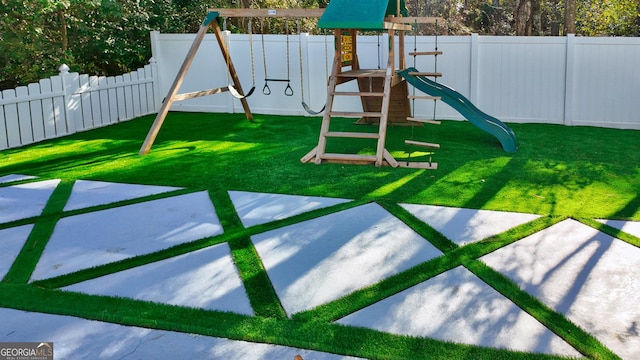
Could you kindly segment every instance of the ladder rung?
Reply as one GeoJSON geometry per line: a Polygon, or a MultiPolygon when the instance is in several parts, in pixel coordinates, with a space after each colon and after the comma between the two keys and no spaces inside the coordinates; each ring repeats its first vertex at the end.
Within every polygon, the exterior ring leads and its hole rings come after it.
{"type": "Polygon", "coordinates": [[[432,124],[436,125],[440,125],[441,123],[441,121],[428,119],[424,119],[411,117],[407,117],[407,120],[410,121],[424,123],[432,124]]]}
{"type": "Polygon", "coordinates": [[[323,136],[330,137],[355,138],[363,138],[378,139],[380,134],[376,133],[352,132],[328,132],[323,136]]]}
{"type": "Polygon", "coordinates": [[[386,77],[386,69],[359,69],[357,70],[353,70],[342,72],[337,74],[338,77],[348,77],[352,78],[367,77],[386,77]]]}
{"type": "Polygon", "coordinates": [[[323,160],[344,161],[362,161],[375,162],[377,159],[375,155],[366,155],[346,154],[330,153],[326,153],[318,156],[323,160]]]}
{"type": "Polygon", "coordinates": [[[435,148],[439,149],[441,145],[433,143],[421,142],[410,140],[405,140],[405,144],[410,145],[420,146],[430,148],[435,148]]]}
{"type": "Polygon", "coordinates": [[[334,92],[330,93],[333,95],[346,96],[350,96],[369,97],[383,97],[385,94],[382,92],[334,92]]]}
{"type": "Polygon", "coordinates": [[[368,117],[382,117],[382,113],[374,112],[329,112],[330,117],[331,116],[349,116],[368,117]]]}
{"type": "Polygon", "coordinates": [[[408,75],[411,76],[419,76],[436,77],[441,77],[442,75],[442,73],[434,72],[408,72],[408,75]]]}
{"type": "Polygon", "coordinates": [[[428,51],[424,52],[409,52],[409,56],[413,56],[428,55],[441,55],[444,53],[441,51],[428,51]]]}
{"type": "Polygon", "coordinates": [[[438,164],[434,162],[414,162],[398,161],[398,167],[406,168],[425,169],[434,170],[438,168],[438,164]]]}
{"type": "Polygon", "coordinates": [[[408,95],[408,99],[412,99],[427,100],[441,100],[441,97],[437,96],[426,96],[412,95],[408,95]]]}

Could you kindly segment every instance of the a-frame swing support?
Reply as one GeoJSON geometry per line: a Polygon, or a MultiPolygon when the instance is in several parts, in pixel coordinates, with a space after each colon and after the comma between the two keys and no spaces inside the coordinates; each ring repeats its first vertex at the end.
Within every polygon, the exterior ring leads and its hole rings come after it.
{"type": "Polygon", "coordinates": [[[178,94],[179,89],[190,66],[209,28],[213,30],[235,89],[241,95],[240,100],[248,120],[252,121],[253,117],[242,88],[221,30],[216,20],[217,18],[242,17],[281,17],[288,18],[311,17],[320,17],[325,9],[238,9],[214,8],[209,10],[200,28],[170,89],[168,94],[165,98],[153,124],[139,152],[141,154],[147,154],[156,138],[173,102],[204,96],[216,94],[229,91],[229,86],[183,94],[178,94]]]}
{"type": "MultiPolygon", "coordinates": [[[[240,94],[244,94],[236,71],[231,59],[229,51],[224,40],[222,32],[216,20],[221,14],[215,11],[209,11],[200,27],[180,69],[179,70],[167,95],[164,99],[161,107],[155,119],[139,152],[142,155],[149,153],[173,102],[222,93],[230,90],[228,86],[206,90],[180,94],[178,92],[194,58],[208,30],[211,28],[215,35],[219,46],[226,63],[226,67],[235,88],[240,94]]],[[[242,97],[240,100],[246,116],[248,120],[252,121],[253,117],[246,98],[242,97]]]]}

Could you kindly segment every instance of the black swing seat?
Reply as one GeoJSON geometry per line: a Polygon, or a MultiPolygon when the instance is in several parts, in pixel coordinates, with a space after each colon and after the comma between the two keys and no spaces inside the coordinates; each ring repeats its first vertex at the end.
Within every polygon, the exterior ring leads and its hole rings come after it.
{"type": "Polygon", "coordinates": [[[325,111],[326,105],[326,104],[323,106],[321,110],[317,111],[317,112],[312,110],[304,101],[302,101],[302,105],[305,111],[311,115],[317,115],[325,111]]]}
{"type": "Polygon", "coordinates": [[[228,86],[228,90],[231,94],[233,96],[238,99],[243,99],[248,97],[252,95],[255,89],[255,86],[252,87],[247,94],[244,95],[240,94],[240,93],[233,85],[229,84],[228,86]]]}

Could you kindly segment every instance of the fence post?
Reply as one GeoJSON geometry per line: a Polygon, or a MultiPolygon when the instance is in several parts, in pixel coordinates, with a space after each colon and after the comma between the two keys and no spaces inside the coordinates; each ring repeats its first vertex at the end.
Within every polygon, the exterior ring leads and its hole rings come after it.
{"type": "Polygon", "coordinates": [[[62,64],[59,68],[59,74],[62,82],[63,92],[64,92],[63,99],[64,110],[66,122],[67,131],[68,135],[76,132],[76,128],[74,112],[75,109],[71,109],[73,105],[74,107],[73,94],[75,90],[74,85],[72,79],[72,74],[69,73],[70,68],[66,64],[62,64]]]}
{"type": "Polygon", "coordinates": [[[151,98],[153,99],[153,112],[158,112],[160,106],[161,100],[160,89],[158,69],[158,65],[157,61],[153,56],[149,60],[151,70],[152,84],[152,89],[153,93],[151,98]]]}
{"type": "Polygon", "coordinates": [[[159,47],[163,45],[161,45],[160,37],[161,33],[158,31],[150,31],[150,40],[152,53],[152,57],[149,61],[152,69],[153,79],[153,88],[154,110],[155,112],[159,111],[164,95],[160,93],[160,88],[161,76],[159,72],[159,67],[157,57],[159,53],[159,47]]]}
{"type": "Polygon", "coordinates": [[[564,125],[572,125],[574,120],[573,108],[574,106],[574,81],[575,59],[575,34],[566,34],[566,54],[565,77],[565,88],[564,111],[564,117],[563,121],[564,125]]]}
{"type": "Polygon", "coordinates": [[[476,33],[472,33],[470,39],[470,66],[469,89],[469,98],[472,103],[478,104],[478,84],[479,52],[479,35],[476,33]]]}

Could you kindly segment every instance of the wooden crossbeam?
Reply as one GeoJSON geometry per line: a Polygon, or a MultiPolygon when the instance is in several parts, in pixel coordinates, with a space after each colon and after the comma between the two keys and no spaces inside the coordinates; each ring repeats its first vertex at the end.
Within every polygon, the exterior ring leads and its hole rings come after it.
{"type": "Polygon", "coordinates": [[[441,55],[444,53],[441,51],[429,51],[419,52],[415,51],[417,52],[409,52],[408,56],[419,56],[428,55],[433,56],[437,55],[441,55]]]}
{"type": "Polygon", "coordinates": [[[444,18],[440,17],[389,17],[384,19],[386,21],[395,23],[410,24],[416,23],[423,24],[433,24],[437,22],[439,23],[443,23],[445,22],[444,18]]]}
{"type": "Polygon", "coordinates": [[[205,96],[217,94],[224,92],[229,91],[229,87],[220,87],[222,88],[217,88],[208,90],[198,91],[180,94],[178,94],[173,97],[173,101],[181,101],[189,99],[205,96]]]}
{"type": "Polygon", "coordinates": [[[387,17],[383,23],[382,24],[382,28],[385,30],[396,30],[411,31],[412,29],[411,25],[407,25],[405,24],[392,21],[392,19],[396,19],[393,17],[387,17]]]}
{"type": "Polygon", "coordinates": [[[312,9],[253,9],[231,8],[209,8],[208,12],[218,12],[220,17],[279,17],[292,18],[315,17],[321,17],[325,9],[316,8],[312,9]]]}

